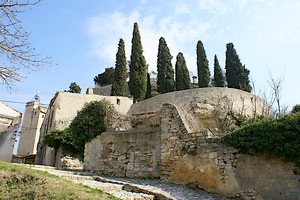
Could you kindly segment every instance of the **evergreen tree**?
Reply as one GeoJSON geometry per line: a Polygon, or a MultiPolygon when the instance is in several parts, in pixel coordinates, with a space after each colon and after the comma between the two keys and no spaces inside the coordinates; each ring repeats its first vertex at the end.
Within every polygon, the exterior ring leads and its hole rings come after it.
{"type": "Polygon", "coordinates": [[[189,72],[187,68],[185,59],[182,53],[181,52],[177,55],[176,59],[175,70],[175,80],[176,80],[175,84],[176,88],[177,91],[181,90],[190,89],[190,79],[189,72]]]}
{"type": "Polygon", "coordinates": [[[226,66],[225,64],[226,74],[225,72],[227,84],[229,88],[235,88],[250,92],[251,92],[252,88],[250,84],[249,77],[250,71],[241,63],[233,44],[229,42],[226,46],[226,66]]]}
{"type": "Polygon", "coordinates": [[[225,79],[221,68],[218,61],[217,55],[215,55],[214,58],[214,71],[213,86],[218,87],[224,87],[225,85],[225,79]]]}
{"type": "Polygon", "coordinates": [[[69,90],[65,92],[75,93],[79,93],[80,94],[81,93],[81,89],[79,85],[75,82],[72,82],[69,87],[69,90]]]}
{"type": "Polygon", "coordinates": [[[112,84],[112,83],[114,79],[114,73],[115,69],[112,67],[108,67],[110,68],[105,68],[105,71],[103,73],[99,74],[98,75],[94,77],[94,80],[95,84],[99,84],[101,86],[109,85],[112,84]]]}
{"type": "Polygon", "coordinates": [[[165,40],[162,36],[159,41],[158,53],[157,58],[157,69],[158,73],[157,78],[157,84],[158,90],[157,88],[158,93],[165,93],[174,91],[174,70],[171,62],[172,58],[172,56],[170,53],[169,49],[165,40]]]}
{"type": "Polygon", "coordinates": [[[144,99],[145,97],[147,85],[147,66],[146,61],[143,55],[143,51],[141,41],[141,39],[137,23],[134,23],[133,37],[132,40],[131,58],[129,68],[129,86],[130,92],[133,97],[135,101],[144,99]]]}
{"type": "Polygon", "coordinates": [[[120,39],[116,56],[116,65],[114,75],[114,80],[112,84],[111,95],[114,96],[125,96],[126,94],[126,80],[127,76],[126,65],[125,44],[123,39],[120,39]]]}
{"type": "Polygon", "coordinates": [[[205,50],[202,42],[200,41],[198,41],[197,46],[197,64],[198,80],[198,84],[200,88],[203,87],[208,87],[210,82],[210,73],[208,65],[208,61],[207,59],[205,50]]]}
{"type": "Polygon", "coordinates": [[[151,81],[150,83],[151,79],[150,81],[150,75],[151,74],[147,73],[147,89],[145,97],[145,99],[151,98],[151,81]]]}

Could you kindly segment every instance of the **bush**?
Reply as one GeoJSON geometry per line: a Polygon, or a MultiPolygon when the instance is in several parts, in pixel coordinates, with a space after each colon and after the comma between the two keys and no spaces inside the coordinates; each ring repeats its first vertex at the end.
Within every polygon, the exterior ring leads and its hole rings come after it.
{"type": "Polygon", "coordinates": [[[297,105],[293,106],[291,113],[300,113],[300,104],[295,104],[297,105]]]}
{"type": "Polygon", "coordinates": [[[271,118],[265,118],[260,120],[256,120],[235,130],[230,134],[223,138],[223,143],[234,147],[238,149],[243,153],[253,155],[262,154],[273,157],[278,157],[285,161],[289,161],[294,162],[300,167],[300,114],[288,114],[290,115],[285,115],[277,119],[271,118]]]}
{"type": "Polygon", "coordinates": [[[66,130],[55,130],[51,131],[44,137],[44,141],[47,145],[56,149],[61,145],[75,154],[79,154],[83,158],[85,143],[89,141],[106,130],[106,115],[114,111],[113,105],[105,99],[100,101],[93,101],[85,104],[82,110],[78,111],[77,115],[66,130]]]}
{"type": "Polygon", "coordinates": [[[44,136],[44,143],[53,148],[57,150],[61,145],[68,148],[68,149],[72,149],[74,150],[73,144],[73,140],[77,138],[74,138],[72,133],[69,128],[64,129],[66,130],[60,130],[56,129],[51,131],[44,136]]]}

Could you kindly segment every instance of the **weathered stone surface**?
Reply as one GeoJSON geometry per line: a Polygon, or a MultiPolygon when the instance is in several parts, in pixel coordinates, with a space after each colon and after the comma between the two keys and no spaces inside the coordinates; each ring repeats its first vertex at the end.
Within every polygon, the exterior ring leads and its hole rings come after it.
{"type": "Polygon", "coordinates": [[[84,169],[106,175],[126,177],[160,178],[165,181],[182,184],[192,187],[200,188],[213,193],[217,193],[231,197],[237,195],[248,197],[247,190],[255,191],[264,199],[294,199],[300,192],[298,178],[293,173],[293,165],[267,159],[263,157],[253,157],[239,154],[236,149],[226,147],[218,143],[217,139],[223,137],[227,128],[232,125],[227,113],[230,111],[250,116],[266,113],[265,103],[261,100],[248,93],[239,90],[226,88],[202,88],[175,92],[157,96],[132,105],[126,117],[117,118],[113,120],[124,120],[126,126],[121,123],[107,120],[112,128],[86,144],[85,148],[84,169]]]}
{"type": "Polygon", "coordinates": [[[99,172],[103,174],[121,177],[132,177],[155,178],[160,177],[160,139],[159,128],[153,128],[142,128],[129,131],[115,132],[106,132],[97,137],[90,142],[86,144],[85,149],[84,169],[86,170],[99,172]]]}

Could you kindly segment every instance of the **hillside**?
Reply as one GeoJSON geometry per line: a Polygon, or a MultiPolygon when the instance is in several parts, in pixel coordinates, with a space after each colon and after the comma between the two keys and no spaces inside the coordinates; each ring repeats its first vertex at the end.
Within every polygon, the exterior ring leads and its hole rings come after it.
{"type": "Polygon", "coordinates": [[[16,165],[3,162],[0,162],[0,199],[101,199],[105,200],[112,199],[118,199],[106,194],[102,191],[97,189],[93,189],[86,186],[76,184],[45,172],[40,171],[26,168],[26,167],[16,165]]]}

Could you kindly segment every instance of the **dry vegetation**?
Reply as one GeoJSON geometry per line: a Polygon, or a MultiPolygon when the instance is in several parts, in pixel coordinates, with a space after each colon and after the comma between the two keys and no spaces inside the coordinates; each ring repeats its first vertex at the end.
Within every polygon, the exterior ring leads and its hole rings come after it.
{"type": "Polygon", "coordinates": [[[34,200],[42,199],[106,199],[118,199],[104,193],[100,190],[87,187],[87,186],[75,184],[71,182],[45,172],[30,169],[17,165],[0,162],[0,199],[36,199],[34,200]]]}

